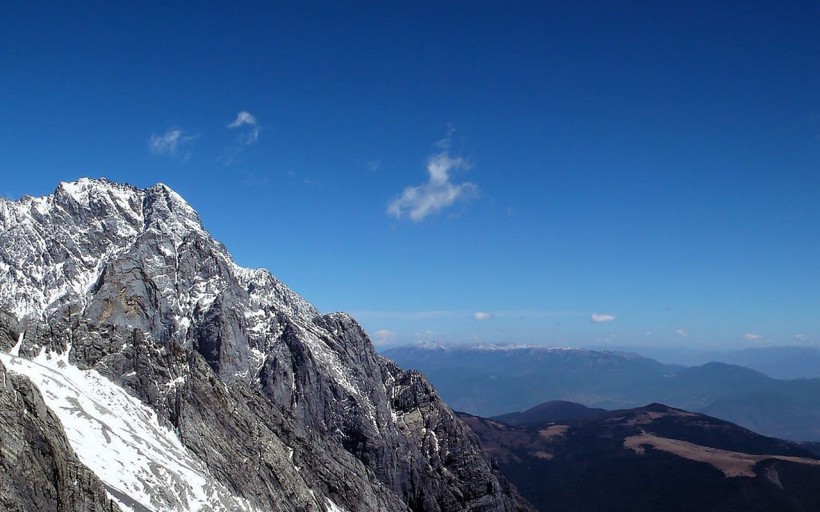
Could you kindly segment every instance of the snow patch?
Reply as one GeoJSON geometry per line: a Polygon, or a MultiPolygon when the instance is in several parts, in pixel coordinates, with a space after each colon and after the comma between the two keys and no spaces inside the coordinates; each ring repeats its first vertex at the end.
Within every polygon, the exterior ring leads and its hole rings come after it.
{"type": "Polygon", "coordinates": [[[338,505],[333,501],[329,498],[326,498],[327,512],[346,512],[346,510],[338,505]]]}
{"type": "Polygon", "coordinates": [[[434,453],[439,453],[440,451],[439,440],[437,435],[435,431],[431,430],[430,431],[431,437],[433,441],[434,447],[434,453]]]}
{"type": "Polygon", "coordinates": [[[13,348],[11,349],[10,354],[14,356],[19,356],[19,350],[22,344],[24,337],[24,332],[22,332],[18,335],[18,339],[17,342],[13,348]]]}
{"type": "Polygon", "coordinates": [[[176,378],[169,382],[165,385],[168,391],[175,389],[176,387],[185,383],[185,378],[184,376],[180,376],[176,378]]]}

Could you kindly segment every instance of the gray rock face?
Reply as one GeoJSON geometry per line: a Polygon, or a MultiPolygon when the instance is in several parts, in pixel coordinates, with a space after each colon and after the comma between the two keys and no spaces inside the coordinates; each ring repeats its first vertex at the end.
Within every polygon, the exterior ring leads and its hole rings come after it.
{"type": "Polygon", "coordinates": [[[43,351],[69,351],[68,361],[79,368],[97,370],[153,408],[162,421],[229,492],[261,510],[327,510],[334,504],[347,510],[523,510],[528,508],[478,448],[477,440],[418,373],[404,371],[376,354],[364,330],[346,314],[323,315],[266,271],[240,268],[202,226],[197,214],[174,192],[162,185],[142,190],[97,179],[61,184],[54,195],[12,202],[0,199],[0,310],[0,349],[31,357],[43,351]]]}
{"type": "Polygon", "coordinates": [[[119,507],[107,497],[104,485],[97,476],[81,463],[66,439],[60,422],[46,406],[37,388],[26,378],[7,371],[0,361],[0,478],[0,509],[7,511],[27,511],[104,512],[120,511],[119,507]]]}

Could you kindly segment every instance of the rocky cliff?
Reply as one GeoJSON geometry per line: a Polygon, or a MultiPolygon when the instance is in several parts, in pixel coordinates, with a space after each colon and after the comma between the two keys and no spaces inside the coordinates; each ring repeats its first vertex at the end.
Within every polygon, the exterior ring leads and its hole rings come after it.
{"type": "MultiPolygon", "coordinates": [[[[99,476],[112,499],[124,510],[432,510],[519,510],[528,508],[479,448],[476,439],[419,374],[405,371],[376,354],[364,330],[347,314],[323,315],[266,271],[240,268],[204,228],[197,214],[181,197],[162,184],[143,190],[102,180],[85,180],[61,184],[52,196],[0,202],[0,335],[2,359],[11,371],[31,377],[56,415],[65,414],[66,434],[80,461],[99,476]],[[86,447],[82,441],[96,435],[106,449],[86,447]],[[133,471],[106,469],[131,459],[133,471]]],[[[16,469],[0,465],[5,478],[17,478],[16,469]]]]}

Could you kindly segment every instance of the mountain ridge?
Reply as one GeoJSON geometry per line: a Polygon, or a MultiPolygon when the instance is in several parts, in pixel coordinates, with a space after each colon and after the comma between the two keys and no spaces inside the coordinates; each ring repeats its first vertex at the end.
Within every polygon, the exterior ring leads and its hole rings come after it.
{"type": "Polygon", "coordinates": [[[611,351],[524,346],[508,347],[490,351],[469,346],[442,347],[428,344],[384,350],[383,354],[406,367],[418,369],[428,377],[448,403],[457,410],[486,417],[492,417],[514,410],[522,411],[548,400],[563,400],[611,410],[636,407],[644,403],[658,402],[723,418],[765,435],[798,441],[820,441],[820,379],[777,380],[747,367],[715,362],[693,367],[666,364],[635,354],[611,351]]]}
{"type": "MultiPolygon", "coordinates": [[[[322,314],[265,270],[241,268],[203,226],[198,214],[177,194],[164,185],[141,189],[104,180],[83,179],[59,185],[52,196],[0,202],[0,307],[1,349],[8,364],[50,356],[63,362],[52,371],[96,372],[156,412],[156,428],[175,435],[185,448],[229,494],[261,510],[525,510],[529,508],[480,451],[476,439],[419,373],[405,370],[376,354],[366,333],[348,314],[322,314]],[[246,461],[255,461],[255,471],[245,471],[246,461]]],[[[188,508],[186,493],[165,499],[159,489],[146,497],[121,489],[125,496],[111,495],[123,510],[172,510],[174,500],[188,508]]],[[[230,509],[213,494],[209,507],[230,509]]],[[[16,369],[35,379],[37,373],[20,363],[16,369]]],[[[88,419],[81,428],[98,428],[88,419]]],[[[111,414],[125,414],[110,404],[111,414]]]]}
{"type": "Polygon", "coordinates": [[[704,511],[719,512],[780,510],[797,512],[816,509],[820,502],[816,491],[820,476],[820,459],[801,445],[765,437],[725,421],[657,403],[640,407],[561,419],[557,416],[551,421],[512,425],[500,421],[465,414],[461,415],[479,436],[486,452],[496,458],[510,479],[538,509],[548,511],[584,511],[605,510],[630,511],[657,510],[687,512],[704,511]]]}

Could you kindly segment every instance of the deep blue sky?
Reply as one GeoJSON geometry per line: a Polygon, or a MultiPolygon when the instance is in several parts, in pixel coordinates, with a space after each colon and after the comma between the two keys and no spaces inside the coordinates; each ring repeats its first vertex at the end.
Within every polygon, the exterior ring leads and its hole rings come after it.
{"type": "Polygon", "coordinates": [[[72,2],[19,2],[0,5],[0,194],[13,198],[51,193],[59,181],[102,176],[144,187],[163,181],[185,196],[241,265],[266,267],[322,310],[352,312],[380,344],[418,341],[543,343],[552,345],[645,344],[715,347],[820,342],[820,5],[816,2],[450,2],[294,3],[72,2]]]}

